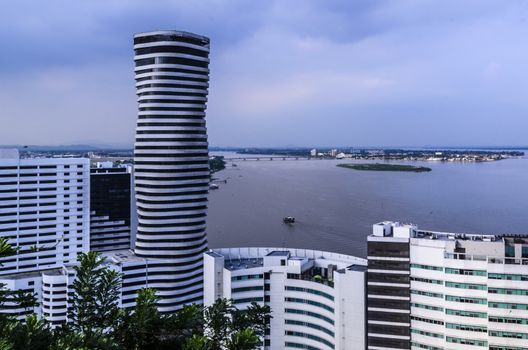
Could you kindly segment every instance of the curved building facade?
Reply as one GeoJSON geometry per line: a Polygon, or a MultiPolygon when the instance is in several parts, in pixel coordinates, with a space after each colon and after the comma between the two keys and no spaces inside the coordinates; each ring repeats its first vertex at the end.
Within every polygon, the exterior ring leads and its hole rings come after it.
{"type": "Polygon", "coordinates": [[[200,301],[202,293],[202,254],[207,248],[206,225],[207,199],[209,184],[208,147],[205,119],[209,74],[209,38],[181,31],[156,31],[134,35],[135,75],[139,109],[134,154],[135,191],[137,204],[138,227],[134,253],[139,257],[156,260],[157,276],[149,274],[149,285],[154,284],[159,291],[161,308],[170,309],[183,303],[200,301]]]}
{"type": "Polygon", "coordinates": [[[215,249],[204,253],[204,305],[211,305],[219,298],[232,299],[234,306],[242,310],[254,302],[271,306],[270,333],[265,336],[264,349],[349,350],[365,349],[366,345],[365,289],[367,260],[342,254],[307,249],[250,247],[215,249]]]}

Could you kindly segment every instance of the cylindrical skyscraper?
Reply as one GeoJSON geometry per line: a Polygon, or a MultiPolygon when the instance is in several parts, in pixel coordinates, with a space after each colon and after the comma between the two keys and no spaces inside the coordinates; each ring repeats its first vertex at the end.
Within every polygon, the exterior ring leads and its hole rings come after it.
{"type": "Polygon", "coordinates": [[[148,270],[148,286],[158,289],[161,310],[169,310],[185,303],[200,301],[202,294],[202,253],[207,249],[206,230],[207,197],[209,186],[208,146],[205,119],[209,74],[209,38],[180,31],[156,31],[134,35],[135,75],[139,109],[136,133],[134,160],[138,224],[135,251],[137,256],[154,260],[148,270]]]}

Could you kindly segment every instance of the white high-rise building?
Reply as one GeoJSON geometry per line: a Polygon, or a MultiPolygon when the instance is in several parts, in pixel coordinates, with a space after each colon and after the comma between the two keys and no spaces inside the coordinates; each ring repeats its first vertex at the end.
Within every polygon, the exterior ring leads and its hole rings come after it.
{"type": "Polygon", "coordinates": [[[231,298],[238,309],[245,309],[252,302],[269,305],[272,312],[270,331],[265,340],[265,349],[329,349],[350,350],[365,349],[366,343],[365,285],[366,281],[366,260],[346,255],[315,250],[282,248],[229,248],[212,250],[204,254],[204,305],[211,305],[219,298],[231,298]]]}
{"type": "Polygon", "coordinates": [[[72,278],[72,272],[67,268],[75,263],[78,254],[89,250],[89,230],[90,222],[89,203],[90,197],[89,160],[82,158],[20,158],[17,150],[0,150],[0,237],[4,237],[17,251],[16,255],[0,259],[0,283],[13,290],[23,290],[34,294],[39,304],[35,309],[24,310],[9,304],[1,312],[22,316],[34,312],[40,316],[44,316],[54,325],[65,323],[67,306],[68,280],[72,278]]]}
{"type": "Polygon", "coordinates": [[[207,249],[206,226],[207,199],[210,179],[207,137],[205,119],[209,74],[209,38],[181,31],[157,31],[137,34],[134,38],[136,85],[139,106],[134,155],[134,179],[138,224],[134,252],[120,251],[104,253],[124,275],[122,297],[123,307],[133,307],[139,289],[146,287],[155,288],[160,299],[158,305],[161,312],[172,312],[189,303],[201,303],[203,298],[203,254],[207,249]]]}
{"type": "Polygon", "coordinates": [[[418,230],[416,226],[389,222],[385,222],[374,225],[373,235],[368,237],[368,327],[369,349],[375,350],[400,349],[432,349],[437,350],[460,349],[522,350],[528,348],[528,238],[524,236],[460,234],[418,230]]]}
{"type": "Polygon", "coordinates": [[[38,271],[61,267],[65,264],[75,262],[77,254],[89,250],[89,160],[82,158],[50,158],[24,159],[19,157],[18,150],[0,152],[0,237],[7,238],[9,243],[19,251],[15,256],[0,259],[0,275],[38,271]]]}
{"type": "Polygon", "coordinates": [[[138,215],[138,230],[135,251],[136,255],[151,258],[175,259],[186,268],[186,276],[201,274],[201,263],[197,263],[206,247],[205,220],[209,181],[208,148],[205,118],[209,72],[209,39],[198,35],[176,31],[158,31],[134,35],[136,85],[139,105],[134,158],[135,186],[138,215]]]}

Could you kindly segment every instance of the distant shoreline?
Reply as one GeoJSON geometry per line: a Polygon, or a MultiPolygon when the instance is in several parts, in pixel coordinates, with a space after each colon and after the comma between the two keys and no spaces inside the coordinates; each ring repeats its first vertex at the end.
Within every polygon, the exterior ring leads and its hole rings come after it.
{"type": "Polygon", "coordinates": [[[433,170],[427,167],[407,165],[395,164],[385,164],[377,163],[361,164],[341,163],[343,164],[337,164],[338,168],[339,167],[356,170],[365,171],[381,171],[404,172],[429,172],[433,170]]]}

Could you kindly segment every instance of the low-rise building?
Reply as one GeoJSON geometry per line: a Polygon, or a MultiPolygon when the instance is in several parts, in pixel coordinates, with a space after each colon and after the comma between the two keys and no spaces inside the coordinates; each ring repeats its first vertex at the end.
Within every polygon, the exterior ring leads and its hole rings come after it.
{"type": "Polygon", "coordinates": [[[366,342],[365,333],[365,296],[366,260],[346,255],[307,249],[277,248],[229,248],[212,250],[204,254],[204,305],[211,305],[219,298],[230,298],[238,309],[245,309],[253,302],[269,305],[272,311],[272,318],[270,322],[270,333],[265,337],[265,349],[365,349],[366,342]]]}

